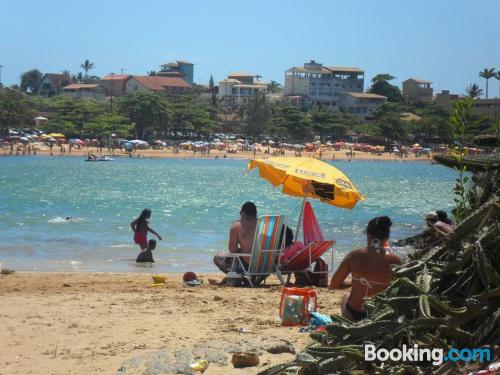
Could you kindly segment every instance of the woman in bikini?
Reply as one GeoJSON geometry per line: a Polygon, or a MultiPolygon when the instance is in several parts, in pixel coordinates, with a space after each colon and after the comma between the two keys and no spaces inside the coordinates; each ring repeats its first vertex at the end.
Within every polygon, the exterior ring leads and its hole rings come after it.
{"type": "Polygon", "coordinates": [[[370,220],[366,229],[367,241],[367,246],[365,247],[353,250],[345,256],[339,267],[333,276],[330,285],[330,289],[342,289],[352,286],[351,291],[349,295],[344,295],[342,302],[342,315],[356,322],[367,317],[367,315],[363,305],[365,297],[372,296],[382,291],[388,286],[392,279],[391,265],[401,265],[401,259],[397,256],[386,251],[385,244],[390,236],[390,227],[392,223],[389,217],[383,216],[370,220]],[[350,273],[352,276],[352,285],[344,281],[350,273]]]}
{"type": "Polygon", "coordinates": [[[132,229],[134,233],[134,242],[139,245],[142,251],[148,248],[147,232],[150,232],[157,236],[159,240],[162,240],[161,236],[149,226],[149,220],[151,216],[151,209],[144,209],[141,213],[139,217],[130,224],[132,229]]]}

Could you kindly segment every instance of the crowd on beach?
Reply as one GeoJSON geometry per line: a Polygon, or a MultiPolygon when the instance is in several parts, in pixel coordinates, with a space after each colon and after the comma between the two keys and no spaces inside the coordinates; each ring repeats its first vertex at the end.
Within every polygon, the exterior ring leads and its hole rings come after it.
{"type": "MultiPolygon", "coordinates": [[[[389,246],[390,230],[393,223],[387,215],[373,218],[369,221],[365,230],[366,236],[366,246],[352,250],[343,259],[329,282],[329,290],[351,288],[350,293],[345,295],[342,300],[342,312],[343,316],[353,321],[358,321],[368,317],[364,308],[364,299],[382,292],[390,283],[392,279],[392,267],[402,264],[403,260],[392,252],[389,246]]],[[[227,276],[221,281],[209,280],[211,284],[229,286],[242,286],[259,285],[267,276],[253,276],[251,282],[245,276],[250,264],[257,227],[258,218],[256,205],[252,202],[245,202],[240,209],[240,218],[231,225],[228,242],[228,252],[217,254],[213,260],[216,267],[227,276]],[[239,259],[237,263],[235,260],[235,253],[239,259]],[[234,274],[238,276],[235,283],[234,274]]],[[[139,263],[154,263],[153,252],[156,247],[156,240],[147,238],[149,232],[162,241],[162,236],[151,227],[150,222],[152,211],[146,208],[130,225],[134,234],[133,240],[141,249],[135,261],[139,263]]],[[[428,227],[430,244],[440,241],[446,236],[453,232],[453,223],[445,211],[440,210],[429,212],[425,217],[425,221],[428,227]]],[[[293,230],[287,226],[282,228],[281,239],[284,249],[277,259],[284,264],[298,252],[304,248],[303,244],[299,241],[294,240],[293,230]]],[[[296,285],[301,280],[296,274],[296,285]]]]}

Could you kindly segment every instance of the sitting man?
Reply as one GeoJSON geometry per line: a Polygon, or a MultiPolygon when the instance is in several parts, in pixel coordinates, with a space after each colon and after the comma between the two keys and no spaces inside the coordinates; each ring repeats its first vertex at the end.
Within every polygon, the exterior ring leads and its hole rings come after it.
{"type": "MultiPolygon", "coordinates": [[[[251,254],[252,250],[253,242],[257,225],[257,210],[255,204],[251,202],[245,202],[241,208],[240,213],[240,220],[234,222],[231,227],[229,238],[228,249],[230,253],[244,253],[251,254]]],[[[227,273],[231,271],[242,272],[238,268],[239,262],[231,257],[226,257],[219,254],[214,257],[214,263],[222,272],[227,273]],[[235,269],[231,269],[234,260],[235,269]]],[[[250,261],[250,256],[241,258],[242,262],[248,264],[250,261]]]]}
{"type": "Polygon", "coordinates": [[[384,216],[371,219],[366,229],[367,239],[367,246],[353,250],[346,255],[339,267],[333,276],[330,285],[329,289],[342,289],[351,286],[344,282],[348,275],[352,273],[352,288],[349,296],[345,295],[342,300],[342,315],[347,318],[355,322],[366,318],[367,314],[364,308],[364,298],[368,296],[372,296],[382,291],[388,286],[392,279],[392,275],[391,266],[401,264],[401,259],[397,256],[391,253],[386,252],[384,245],[388,239],[390,234],[390,227],[392,223],[389,217],[384,216]]]}

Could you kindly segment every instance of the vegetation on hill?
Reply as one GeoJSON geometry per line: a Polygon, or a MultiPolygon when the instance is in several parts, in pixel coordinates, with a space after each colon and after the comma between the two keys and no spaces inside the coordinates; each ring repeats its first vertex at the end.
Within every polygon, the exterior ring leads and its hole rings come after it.
{"type": "MultiPolygon", "coordinates": [[[[92,137],[106,139],[106,134],[122,134],[143,139],[158,138],[175,138],[182,135],[203,138],[214,132],[242,133],[257,141],[265,137],[290,143],[310,141],[317,135],[322,141],[344,139],[351,135],[376,136],[386,143],[424,142],[429,139],[442,143],[451,143],[453,139],[453,125],[448,112],[435,103],[423,104],[411,103],[403,98],[398,87],[390,83],[395,77],[387,73],[375,75],[369,91],[388,97],[388,101],[375,112],[371,121],[364,121],[359,117],[346,112],[330,112],[318,106],[307,111],[301,107],[277,102],[270,102],[267,96],[259,94],[251,98],[241,107],[217,98],[217,89],[211,79],[207,96],[202,95],[201,87],[186,95],[165,95],[149,92],[140,92],[113,99],[116,104],[112,109],[110,103],[98,102],[88,99],[73,99],[62,96],[46,98],[33,94],[43,74],[35,69],[23,74],[20,88],[0,88],[0,136],[9,128],[32,128],[32,118],[41,113],[47,114],[50,123],[42,130],[62,132],[69,137],[92,137]],[[120,116],[115,130],[110,122],[111,115],[120,116]]],[[[475,136],[491,132],[496,128],[492,119],[485,117],[475,117],[473,126],[469,127],[464,141],[468,142],[475,136]]],[[[86,60],[80,65],[85,72],[73,76],[72,80],[76,82],[93,82],[95,77],[89,77],[88,72],[93,69],[94,63],[86,60]]],[[[472,85],[467,89],[471,98],[479,95],[481,91],[477,85],[472,85]]],[[[273,91],[277,92],[282,89],[278,83],[272,82],[273,91]]]]}

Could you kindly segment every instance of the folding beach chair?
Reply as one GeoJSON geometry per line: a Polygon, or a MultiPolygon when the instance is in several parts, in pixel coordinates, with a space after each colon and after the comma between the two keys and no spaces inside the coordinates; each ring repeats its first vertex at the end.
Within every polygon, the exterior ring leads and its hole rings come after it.
{"type": "Polygon", "coordinates": [[[295,254],[284,264],[280,266],[281,272],[288,275],[287,282],[289,282],[292,273],[303,273],[307,277],[308,274],[313,273],[312,265],[323,255],[329,250],[331,250],[331,264],[333,264],[333,246],[336,242],[333,240],[324,240],[322,232],[311,205],[310,202],[305,202],[303,217],[303,239],[304,247],[295,252],[295,254]]]}
{"type": "Polygon", "coordinates": [[[252,254],[235,253],[225,254],[225,256],[233,258],[232,270],[236,270],[236,263],[252,287],[256,286],[271,274],[275,274],[279,279],[282,284],[285,284],[278,265],[278,260],[285,243],[285,231],[287,224],[286,217],[281,215],[276,215],[272,216],[263,216],[259,217],[252,248],[252,254]],[[248,265],[241,259],[249,256],[251,257],[250,262],[248,265]]]}

